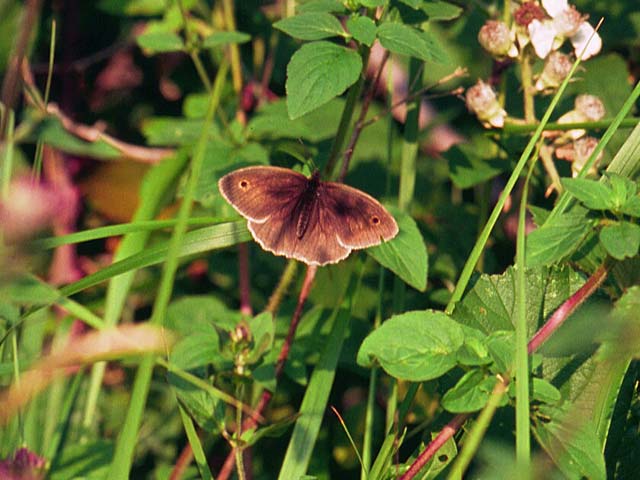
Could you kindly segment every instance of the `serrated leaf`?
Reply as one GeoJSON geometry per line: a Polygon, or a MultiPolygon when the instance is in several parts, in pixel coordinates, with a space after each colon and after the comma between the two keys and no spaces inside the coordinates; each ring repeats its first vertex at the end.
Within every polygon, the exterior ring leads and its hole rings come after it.
{"type": "Polygon", "coordinates": [[[226,31],[222,32],[216,32],[205,37],[202,44],[203,48],[214,48],[222,45],[233,44],[240,44],[245,43],[251,40],[251,36],[247,33],[236,31],[226,31]]]}
{"type": "Polygon", "coordinates": [[[220,364],[221,358],[219,348],[220,348],[218,335],[214,328],[209,327],[207,328],[194,328],[190,334],[177,342],[172,349],[170,357],[171,363],[184,370],[188,370],[216,363],[220,364]]]}
{"type": "Polygon", "coordinates": [[[185,46],[182,38],[178,35],[172,32],[155,31],[153,32],[144,33],[136,37],[136,41],[141,48],[153,52],[175,52],[184,50],[185,46]]]}
{"type": "Polygon", "coordinates": [[[414,311],[392,317],[366,337],[358,352],[357,361],[360,366],[369,366],[376,361],[390,375],[396,378],[411,381],[425,381],[439,377],[457,365],[455,352],[462,346],[464,338],[462,330],[456,322],[442,312],[430,311],[414,311]]]}
{"type": "Polygon", "coordinates": [[[526,242],[526,264],[528,268],[545,265],[549,265],[559,261],[574,252],[580,245],[582,241],[592,230],[597,222],[589,220],[584,212],[573,212],[560,215],[527,235],[526,242]]]}
{"type": "Polygon", "coordinates": [[[174,389],[179,400],[191,416],[201,428],[210,433],[216,434],[223,428],[225,416],[225,404],[219,399],[214,397],[211,393],[196,386],[172,372],[168,372],[167,376],[169,383],[174,389]]]}
{"type": "Polygon", "coordinates": [[[377,27],[375,23],[371,18],[364,16],[354,16],[347,19],[346,25],[347,29],[353,36],[355,40],[370,47],[375,40],[377,27]]]}
{"type": "Polygon", "coordinates": [[[264,354],[272,348],[275,334],[275,325],[273,319],[273,315],[269,312],[264,312],[248,320],[249,326],[253,340],[253,346],[251,354],[247,359],[248,364],[254,363],[261,359],[264,354]]]}
{"type": "Polygon", "coordinates": [[[324,41],[307,43],[294,53],[288,65],[286,86],[289,117],[295,119],[315,109],[341,94],[350,86],[358,80],[362,67],[362,61],[360,55],[355,51],[324,41]]]}
{"type": "Polygon", "coordinates": [[[636,256],[640,247],[640,226],[631,222],[623,221],[611,225],[607,225],[602,228],[599,235],[600,242],[608,253],[614,258],[621,260],[625,258],[636,256]]]}
{"type": "Polygon", "coordinates": [[[277,21],[272,25],[277,29],[295,38],[303,40],[318,40],[338,36],[347,36],[339,20],[334,16],[328,13],[304,13],[277,21]]]}
{"type": "Polygon", "coordinates": [[[464,342],[463,344],[456,354],[457,360],[461,365],[470,366],[474,366],[485,365],[492,362],[487,346],[485,345],[486,337],[483,333],[476,329],[461,324],[464,334],[464,342]]]}
{"type": "Polygon", "coordinates": [[[552,418],[550,422],[537,422],[534,427],[533,432],[541,446],[553,460],[567,478],[587,478],[591,480],[606,479],[605,463],[600,443],[590,422],[584,418],[576,419],[572,425],[568,420],[552,418]],[[581,426],[578,422],[582,422],[581,426]]]}
{"type": "Polygon", "coordinates": [[[614,208],[613,193],[610,187],[601,182],[583,178],[563,178],[561,182],[564,188],[589,209],[596,210],[607,210],[614,208]]]}
{"type": "Polygon", "coordinates": [[[396,237],[375,247],[367,249],[367,253],[382,265],[392,271],[408,284],[420,291],[424,291],[426,287],[428,260],[426,247],[422,236],[414,220],[408,215],[397,209],[391,208],[392,213],[395,217],[399,227],[399,232],[396,237]]]}
{"type": "Polygon", "coordinates": [[[405,24],[390,22],[385,22],[378,26],[377,36],[383,46],[392,52],[417,58],[428,61],[442,61],[444,54],[440,49],[428,36],[405,24]]]}
{"type": "MultiPolygon", "coordinates": [[[[477,411],[483,408],[486,404],[497,381],[496,377],[492,375],[488,376],[481,370],[474,369],[468,372],[458,381],[456,385],[445,393],[442,399],[442,407],[446,410],[452,413],[468,413],[477,411]]],[[[503,400],[507,401],[506,395],[503,400]]]]}

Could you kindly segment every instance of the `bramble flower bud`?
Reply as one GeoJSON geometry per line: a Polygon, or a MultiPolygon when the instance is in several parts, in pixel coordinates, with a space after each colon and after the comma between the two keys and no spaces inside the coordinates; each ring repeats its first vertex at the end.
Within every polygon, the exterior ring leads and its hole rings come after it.
{"type": "Polygon", "coordinates": [[[596,121],[602,119],[606,112],[604,105],[600,99],[596,96],[587,94],[583,94],[576,97],[575,102],[575,109],[583,115],[587,121],[596,121]]]}
{"type": "Polygon", "coordinates": [[[504,126],[504,120],[506,116],[506,112],[499,103],[495,92],[491,86],[479,79],[476,84],[468,89],[465,96],[466,104],[470,111],[476,114],[478,118],[486,128],[493,127],[500,127],[504,126]]]}
{"type": "Polygon", "coordinates": [[[573,62],[569,56],[560,52],[554,51],[546,59],[543,70],[538,79],[535,86],[536,90],[541,91],[545,91],[555,89],[562,83],[569,73],[572,67],[573,62]]]}
{"type": "MultiPolygon", "coordinates": [[[[589,136],[578,139],[574,143],[575,157],[572,166],[572,174],[575,178],[583,167],[597,146],[599,141],[596,138],[589,136]]],[[[604,153],[600,152],[591,168],[589,169],[588,174],[593,175],[597,174],[597,167],[604,153]]]]}
{"type": "Polygon", "coordinates": [[[505,23],[500,21],[490,20],[483,25],[478,34],[478,40],[481,46],[488,52],[496,58],[515,57],[519,54],[514,42],[514,36],[505,23]]]}
{"type": "Polygon", "coordinates": [[[545,13],[543,9],[536,3],[532,1],[529,1],[522,4],[514,13],[514,19],[517,25],[524,27],[526,27],[534,20],[542,21],[545,17],[545,13]]]}

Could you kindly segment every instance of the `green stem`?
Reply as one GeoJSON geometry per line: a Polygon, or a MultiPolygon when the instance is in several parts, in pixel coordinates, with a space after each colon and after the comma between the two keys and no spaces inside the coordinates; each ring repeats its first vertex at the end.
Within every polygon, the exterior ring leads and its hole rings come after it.
{"type": "MultiPolygon", "coordinates": [[[[192,158],[191,172],[177,217],[178,221],[171,238],[169,248],[151,318],[149,322],[152,325],[162,325],[171,296],[173,283],[178,265],[180,247],[187,228],[187,220],[191,212],[192,204],[203,163],[208,139],[207,130],[209,125],[212,121],[219,102],[223,84],[228,70],[228,65],[224,62],[220,67],[210,98],[207,112],[205,116],[201,133],[192,158]]],[[[135,379],[130,403],[122,430],[117,441],[114,457],[111,464],[108,477],[116,480],[128,478],[131,467],[137,437],[148,393],[155,360],[153,355],[146,355],[141,362],[135,379]]]]}

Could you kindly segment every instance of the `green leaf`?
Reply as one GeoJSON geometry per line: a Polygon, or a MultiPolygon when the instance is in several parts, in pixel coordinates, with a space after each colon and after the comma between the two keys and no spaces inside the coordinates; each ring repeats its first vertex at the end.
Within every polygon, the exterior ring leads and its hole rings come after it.
{"type": "MultiPolygon", "coordinates": [[[[145,120],[142,125],[142,131],[150,145],[157,146],[193,145],[197,140],[202,130],[202,119],[187,119],[179,117],[152,117],[145,120]]],[[[217,124],[213,123],[208,126],[208,134],[211,139],[220,139],[220,133],[217,124]]]]}
{"type": "Polygon", "coordinates": [[[172,32],[166,31],[156,31],[144,33],[136,37],[136,41],[141,48],[153,52],[170,52],[183,51],[185,47],[183,40],[180,36],[172,32]]]}
{"type": "Polygon", "coordinates": [[[446,58],[444,54],[437,44],[427,35],[405,24],[390,22],[385,22],[378,26],[377,36],[383,46],[392,52],[418,58],[427,61],[441,62],[446,58]]]}
{"type": "Polygon", "coordinates": [[[288,65],[286,86],[289,117],[295,119],[321,106],[342,93],[358,80],[362,67],[362,61],[360,55],[355,51],[327,42],[321,41],[304,44],[292,57],[288,65]]]}
{"type": "Polygon", "coordinates": [[[392,208],[391,210],[399,225],[399,232],[397,236],[388,242],[384,242],[380,245],[366,249],[368,253],[379,263],[393,272],[405,282],[420,291],[424,291],[426,287],[428,260],[426,247],[422,236],[414,220],[407,214],[397,209],[392,208]]]}
{"type": "Polygon", "coordinates": [[[271,349],[273,345],[275,334],[275,324],[273,319],[273,315],[269,312],[264,312],[248,320],[249,326],[253,340],[253,347],[250,356],[246,359],[249,364],[255,363],[261,359],[263,355],[271,349]]]}
{"type": "Polygon", "coordinates": [[[437,0],[435,1],[424,1],[420,9],[428,15],[430,21],[446,21],[456,19],[462,14],[464,10],[458,6],[444,1],[437,0]]]}
{"type": "Polygon", "coordinates": [[[346,9],[342,1],[336,0],[312,0],[299,4],[297,7],[297,13],[301,14],[312,13],[345,13],[346,9]]]}
{"type": "Polygon", "coordinates": [[[512,366],[515,353],[515,346],[514,331],[495,331],[490,334],[486,341],[486,345],[490,355],[494,362],[495,366],[493,370],[497,373],[501,373],[509,371],[512,366]]]}
{"type": "Polygon", "coordinates": [[[533,432],[541,446],[553,460],[567,478],[587,478],[591,480],[606,479],[605,464],[601,446],[591,423],[585,418],[574,419],[571,421],[564,418],[557,419],[561,415],[554,415],[550,422],[536,422],[533,432]]]}
{"type": "Polygon", "coordinates": [[[387,5],[389,2],[389,0],[360,0],[360,4],[365,7],[370,8],[374,8],[387,5]]]}
{"type": "Polygon", "coordinates": [[[16,276],[4,275],[0,282],[0,304],[13,304],[25,306],[47,305],[55,302],[62,296],[55,288],[48,284],[29,274],[21,274],[16,276]]]}
{"type": "Polygon", "coordinates": [[[224,303],[216,298],[209,295],[194,295],[192,296],[186,296],[174,301],[169,305],[165,322],[166,327],[179,333],[186,336],[195,331],[205,331],[209,329],[221,328],[228,331],[234,328],[241,318],[240,312],[230,309],[224,303]]]}
{"type": "MultiPolygon", "coordinates": [[[[488,376],[481,370],[474,369],[466,373],[458,382],[455,386],[446,392],[442,399],[442,407],[446,410],[452,413],[468,413],[477,411],[483,408],[486,404],[497,381],[496,377],[492,375],[488,376]]],[[[506,402],[508,397],[503,397],[506,402]]]]}
{"type": "Polygon", "coordinates": [[[283,19],[274,23],[274,27],[291,36],[303,40],[318,40],[338,36],[344,37],[348,35],[344,30],[339,20],[334,16],[328,13],[305,13],[283,19]]]}
{"type": "Polygon", "coordinates": [[[174,389],[179,400],[191,416],[201,428],[210,433],[216,434],[222,430],[224,426],[225,412],[225,406],[224,402],[214,396],[209,392],[202,389],[172,372],[168,372],[167,376],[169,383],[174,389]]]}
{"type": "Polygon", "coordinates": [[[640,196],[636,195],[628,199],[625,204],[621,206],[620,211],[622,213],[636,218],[640,217],[640,196]]]}
{"type": "Polygon", "coordinates": [[[495,143],[483,136],[473,136],[469,143],[464,143],[454,146],[447,151],[444,155],[449,164],[449,174],[452,181],[458,188],[465,189],[484,182],[494,177],[509,168],[509,162],[495,158],[495,143]]]}
{"type": "Polygon", "coordinates": [[[564,188],[588,208],[594,210],[610,210],[615,206],[613,197],[613,193],[610,187],[599,181],[582,178],[562,178],[561,182],[564,188]]]}
{"type": "Polygon", "coordinates": [[[456,365],[456,352],[463,344],[464,336],[460,325],[442,312],[430,311],[414,311],[392,317],[366,337],[358,352],[357,361],[360,366],[370,366],[376,361],[390,375],[396,378],[411,381],[425,381],[439,377],[451,369],[456,365]]]}
{"type": "Polygon", "coordinates": [[[216,32],[204,38],[202,45],[203,48],[215,48],[222,45],[235,44],[240,44],[245,43],[251,40],[251,36],[247,33],[236,31],[225,31],[221,32],[216,32]]]}
{"type": "Polygon", "coordinates": [[[614,210],[618,211],[622,205],[626,204],[628,200],[635,196],[637,192],[637,184],[628,178],[614,173],[607,173],[606,178],[610,186],[613,193],[613,202],[615,206],[614,210]]]}
{"type": "Polygon", "coordinates": [[[626,221],[622,221],[614,224],[604,226],[601,230],[599,236],[600,241],[607,252],[614,258],[621,260],[628,257],[632,257],[636,255],[640,246],[640,226],[626,221]]]}
{"type": "Polygon", "coordinates": [[[353,16],[348,18],[346,24],[347,29],[353,36],[355,40],[370,47],[375,40],[377,28],[375,23],[371,18],[364,16],[353,16]]]}
{"type": "Polygon", "coordinates": [[[457,353],[457,360],[461,365],[470,366],[474,366],[485,365],[492,362],[488,349],[485,343],[486,337],[483,333],[476,329],[461,324],[464,334],[464,343],[457,353]]]}
{"type": "Polygon", "coordinates": [[[402,3],[414,9],[418,9],[421,5],[423,1],[424,0],[398,0],[402,3]]]}
{"type": "Polygon", "coordinates": [[[588,219],[584,211],[578,211],[560,215],[527,235],[526,242],[526,265],[530,268],[545,265],[549,265],[559,261],[574,252],[580,245],[582,241],[592,230],[596,226],[596,221],[588,219]]]}
{"type": "Polygon", "coordinates": [[[181,339],[173,346],[170,357],[172,363],[184,370],[190,370],[199,367],[215,364],[219,365],[226,363],[220,354],[220,349],[219,336],[214,328],[209,327],[207,328],[193,328],[189,335],[181,339]]]}
{"type": "Polygon", "coordinates": [[[560,402],[562,398],[560,391],[549,382],[541,378],[533,377],[532,381],[531,398],[533,400],[549,404],[556,404],[560,402]]]}

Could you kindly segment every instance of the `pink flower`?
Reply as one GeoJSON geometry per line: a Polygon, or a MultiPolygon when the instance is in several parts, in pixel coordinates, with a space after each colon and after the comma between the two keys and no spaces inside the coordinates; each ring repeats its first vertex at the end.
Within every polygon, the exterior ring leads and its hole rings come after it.
{"type": "Polygon", "coordinates": [[[15,453],[13,458],[9,458],[5,460],[0,460],[0,478],[4,480],[42,480],[45,476],[45,472],[46,462],[44,458],[40,457],[26,448],[20,448],[15,453]]]}

